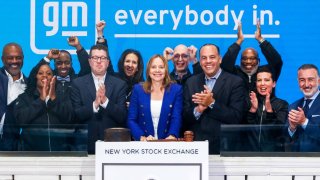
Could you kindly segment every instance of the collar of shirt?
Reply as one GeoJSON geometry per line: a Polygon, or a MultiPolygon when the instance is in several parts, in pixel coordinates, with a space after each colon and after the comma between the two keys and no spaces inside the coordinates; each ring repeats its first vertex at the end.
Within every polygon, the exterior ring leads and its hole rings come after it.
{"type": "Polygon", "coordinates": [[[20,78],[17,80],[13,81],[13,76],[12,78],[11,74],[9,74],[5,69],[5,72],[8,78],[10,84],[11,83],[15,82],[23,84],[25,83],[24,79],[23,74],[24,73],[20,72],[20,78]]]}
{"type": "Polygon", "coordinates": [[[179,74],[175,69],[174,71],[175,77],[178,79],[183,79],[184,76],[188,74],[188,70],[187,70],[184,72],[179,74]]]}
{"type": "Polygon", "coordinates": [[[105,75],[101,78],[99,78],[92,73],[92,75],[94,82],[96,90],[98,90],[98,89],[101,83],[102,84],[104,85],[106,74],[103,74],[105,75]]]}
{"type": "Polygon", "coordinates": [[[305,103],[306,98],[307,99],[311,99],[311,102],[309,103],[309,107],[311,107],[314,101],[314,99],[316,99],[320,92],[319,88],[318,91],[310,98],[308,98],[304,97],[304,105],[305,103]]]}
{"type": "Polygon", "coordinates": [[[214,76],[210,77],[205,76],[205,80],[216,79],[218,79],[222,71],[222,70],[220,67],[218,71],[214,76]]]}

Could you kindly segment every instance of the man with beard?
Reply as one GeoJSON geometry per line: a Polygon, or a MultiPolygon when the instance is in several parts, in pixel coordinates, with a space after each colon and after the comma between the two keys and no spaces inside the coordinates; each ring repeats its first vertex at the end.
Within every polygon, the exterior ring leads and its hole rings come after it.
{"type": "Polygon", "coordinates": [[[304,97],[298,100],[289,106],[288,123],[287,133],[290,137],[290,140],[286,147],[287,147],[286,151],[311,152],[320,152],[320,135],[319,131],[320,121],[320,94],[319,87],[320,83],[319,70],[315,65],[311,64],[303,64],[298,70],[298,81],[300,89],[304,95],[304,97]]]}
{"type": "Polygon", "coordinates": [[[18,140],[18,128],[13,126],[16,126],[16,121],[13,115],[13,107],[15,103],[17,97],[25,91],[26,87],[26,78],[21,71],[23,65],[23,61],[24,57],[22,49],[20,45],[12,42],[5,45],[2,52],[2,58],[3,66],[0,70],[0,132],[0,151],[10,151],[17,150],[18,140]]]}
{"type": "Polygon", "coordinates": [[[248,95],[251,91],[255,91],[256,89],[257,70],[264,66],[268,66],[268,67],[274,74],[274,81],[278,81],[281,71],[283,63],[280,54],[274,48],[271,43],[264,39],[261,34],[261,29],[259,19],[256,26],[257,28],[255,34],[255,39],[259,42],[261,50],[266,59],[268,63],[267,65],[260,66],[260,59],[257,51],[253,48],[248,48],[243,51],[241,55],[241,66],[235,65],[237,57],[241,48],[241,45],[244,40],[244,36],[242,30],[242,26],[239,22],[238,29],[238,37],[237,41],[230,46],[222,61],[221,66],[225,71],[235,74],[242,78],[246,84],[246,94],[248,95]]]}
{"type": "Polygon", "coordinates": [[[179,85],[184,85],[187,79],[192,75],[188,67],[190,61],[194,64],[192,65],[193,69],[193,74],[198,74],[202,72],[202,70],[199,63],[198,63],[196,55],[197,49],[196,47],[192,45],[193,46],[188,47],[182,44],[178,44],[174,49],[174,50],[169,47],[166,47],[163,52],[163,56],[168,60],[172,59],[172,60],[174,64],[174,70],[170,73],[170,77],[171,79],[176,81],[179,85]]]}

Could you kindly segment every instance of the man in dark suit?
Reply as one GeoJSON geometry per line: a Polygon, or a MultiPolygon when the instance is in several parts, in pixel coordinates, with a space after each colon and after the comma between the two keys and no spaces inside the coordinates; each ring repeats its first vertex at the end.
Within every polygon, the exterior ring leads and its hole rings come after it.
{"type": "Polygon", "coordinates": [[[89,62],[91,69],[91,74],[86,75],[76,79],[72,82],[71,99],[78,124],[88,124],[88,151],[91,155],[95,153],[95,141],[104,139],[104,130],[108,128],[121,127],[125,127],[127,115],[125,103],[125,99],[127,86],[122,80],[107,74],[107,70],[109,63],[108,49],[103,45],[96,44],[90,50],[89,62]]]}
{"type": "Polygon", "coordinates": [[[16,43],[9,43],[4,46],[2,53],[2,61],[4,66],[0,70],[0,136],[0,151],[8,151],[17,150],[18,140],[18,128],[14,126],[16,125],[15,119],[13,115],[13,106],[17,97],[22,93],[23,93],[26,87],[26,77],[22,74],[21,69],[23,65],[23,61],[24,57],[22,49],[20,45],[16,43]]]}
{"type": "Polygon", "coordinates": [[[319,152],[320,150],[320,111],[320,94],[319,87],[320,83],[319,70],[315,65],[311,64],[303,64],[298,70],[298,81],[300,89],[304,95],[304,97],[298,100],[289,106],[288,123],[287,133],[288,133],[290,137],[290,141],[287,145],[287,151],[312,152],[319,152]]]}
{"type": "Polygon", "coordinates": [[[245,101],[245,88],[242,79],[224,71],[220,68],[221,60],[219,49],[219,47],[213,44],[205,44],[200,49],[200,64],[203,70],[203,73],[190,77],[187,81],[184,88],[184,98],[183,123],[186,123],[186,127],[194,132],[195,140],[201,140],[199,141],[208,140],[209,142],[209,154],[216,154],[220,152],[220,128],[221,124],[231,124],[238,123],[241,121],[244,109],[245,101]]]}

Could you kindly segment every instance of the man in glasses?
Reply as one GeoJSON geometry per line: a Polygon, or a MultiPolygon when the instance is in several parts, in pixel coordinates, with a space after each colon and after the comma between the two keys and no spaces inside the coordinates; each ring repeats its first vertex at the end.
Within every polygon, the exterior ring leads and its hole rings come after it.
{"type": "Polygon", "coordinates": [[[78,125],[84,123],[88,125],[88,154],[95,154],[95,142],[98,140],[104,140],[104,130],[108,128],[125,127],[127,115],[125,102],[126,98],[127,85],[126,82],[107,73],[107,69],[110,62],[108,50],[106,46],[98,44],[91,47],[89,55],[89,62],[91,69],[91,73],[87,75],[75,79],[72,84],[71,98],[78,125]]]}
{"type": "Polygon", "coordinates": [[[174,68],[172,72],[170,74],[171,79],[176,81],[179,84],[184,85],[187,79],[192,75],[188,67],[189,63],[192,62],[193,72],[195,74],[202,72],[201,66],[199,64],[196,55],[197,49],[196,47],[192,45],[193,46],[188,47],[182,44],[178,44],[174,49],[174,50],[169,47],[166,47],[163,52],[164,57],[168,60],[172,60],[173,62],[174,68]]]}
{"type": "Polygon", "coordinates": [[[17,150],[18,140],[18,128],[13,126],[17,123],[16,122],[13,113],[13,108],[17,97],[25,91],[27,78],[23,74],[21,71],[23,65],[24,55],[22,49],[20,45],[16,43],[8,43],[3,47],[2,56],[2,60],[3,66],[0,70],[0,151],[12,151],[17,150]]]}
{"type": "MultiPolygon", "coordinates": [[[[253,48],[248,48],[243,51],[241,55],[241,62],[240,66],[235,65],[237,57],[240,51],[242,42],[244,41],[244,36],[242,30],[242,26],[239,22],[238,29],[238,40],[229,47],[227,52],[223,58],[221,66],[225,71],[235,74],[239,76],[243,79],[246,84],[247,95],[248,94],[256,89],[256,77],[258,68],[261,68],[260,63],[260,59],[257,51],[253,48]]],[[[261,32],[260,22],[258,19],[256,27],[255,38],[258,42],[260,46],[262,52],[266,59],[268,64],[263,66],[270,66],[268,67],[274,74],[274,80],[277,81],[280,75],[283,63],[280,54],[276,50],[271,44],[271,43],[266,40],[262,37],[261,32]]]]}

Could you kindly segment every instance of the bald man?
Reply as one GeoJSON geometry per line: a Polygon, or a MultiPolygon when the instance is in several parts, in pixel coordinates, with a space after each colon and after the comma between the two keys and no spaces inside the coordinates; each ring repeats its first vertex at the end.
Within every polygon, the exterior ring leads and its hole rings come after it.
{"type": "Polygon", "coordinates": [[[179,44],[173,49],[169,48],[171,47],[166,47],[163,52],[163,56],[168,60],[172,60],[174,67],[173,71],[170,74],[170,76],[171,80],[175,80],[178,84],[183,85],[184,85],[186,81],[192,74],[189,69],[188,67],[189,63],[192,63],[193,70],[193,74],[197,74],[202,72],[200,65],[198,62],[196,55],[197,49],[196,47],[192,45],[189,47],[185,46],[187,45],[179,44]]]}
{"type": "MultiPolygon", "coordinates": [[[[256,80],[257,70],[262,67],[260,64],[260,59],[257,51],[253,48],[247,48],[242,52],[241,57],[241,62],[240,66],[235,65],[236,60],[241,48],[241,45],[244,40],[244,36],[242,30],[242,26],[239,22],[238,29],[238,40],[229,47],[227,52],[223,58],[221,66],[224,70],[230,73],[237,75],[243,79],[246,84],[246,90],[247,90],[246,94],[248,94],[252,91],[255,91],[256,87],[256,80]]],[[[276,50],[271,44],[271,43],[266,40],[262,37],[261,32],[260,22],[258,20],[256,27],[255,38],[258,42],[262,52],[266,59],[268,64],[262,66],[267,66],[273,72],[274,76],[274,80],[277,81],[280,75],[283,63],[280,54],[276,50]]]]}

